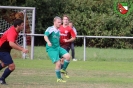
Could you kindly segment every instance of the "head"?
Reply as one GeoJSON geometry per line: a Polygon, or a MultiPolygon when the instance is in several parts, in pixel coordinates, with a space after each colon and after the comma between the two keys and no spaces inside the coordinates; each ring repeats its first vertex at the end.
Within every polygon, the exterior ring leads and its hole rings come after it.
{"type": "Polygon", "coordinates": [[[18,32],[22,31],[24,28],[24,21],[20,19],[15,19],[14,22],[14,26],[18,32]]]}
{"type": "Polygon", "coordinates": [[[69,25],[69,17],[67,15],[63,15],[63,19],[62,17],[63,21],[63,25],[69,25]]]}
{"type": "Polygon", "coordinates": [[[57,16],[55,17],[53,23],[54,21],[54,26],[57,28],[59,28],[62,22],[60,17],[57,16]]]}
{"type": "Polygon", "coordinates": [[[73,28],[73,24],[72,21],[69,21],[69,25],[72,29],[73,28]]]}

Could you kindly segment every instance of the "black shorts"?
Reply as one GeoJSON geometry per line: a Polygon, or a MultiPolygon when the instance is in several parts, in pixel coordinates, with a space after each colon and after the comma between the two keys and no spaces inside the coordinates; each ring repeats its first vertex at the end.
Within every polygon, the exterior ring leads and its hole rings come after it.
{"type": "Polygon", "coordinates": [[[12,64],[13,62],[12,58],[9,52],[0,52],[0,60],[6,65],[12,64]]]}

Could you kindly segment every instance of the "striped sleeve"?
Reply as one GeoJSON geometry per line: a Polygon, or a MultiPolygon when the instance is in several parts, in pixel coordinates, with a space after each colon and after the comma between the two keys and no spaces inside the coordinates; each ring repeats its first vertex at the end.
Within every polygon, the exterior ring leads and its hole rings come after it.
{"type": "Polygon", "coordinates": [[[49,36],[53,31],[52,27],[48,27],[44,33],[44,35],[49,36]]]}

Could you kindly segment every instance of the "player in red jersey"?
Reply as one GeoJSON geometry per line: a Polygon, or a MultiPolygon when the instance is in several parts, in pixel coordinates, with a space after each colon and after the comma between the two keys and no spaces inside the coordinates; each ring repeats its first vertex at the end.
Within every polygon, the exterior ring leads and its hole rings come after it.
{"type": "Polygon", "coordinates": [[[69,53],[70,47],[71,42],[73,42],[75,40],[76,36],[76,35],[73,30],[69,25],[69,17],[66,15],[64,15],[63,18],[63,25],[61,25],[59,29],[60,31],[60,43],[61,47],[62,47],[68,51],[69,53]]]}
{"type": "Polygon", "coordinates": [[[9,76],[11,72],[15,70],[15,65],[10,54],[12,48],[14,48],[14,49],[22,51],[24,53],[28,53],[28,50],[23,48],[16,43],[16,40],[18,36],[18,34],[22,29],[23,31],[24,25],[23,20],[19,19],[17,19],[14,21],[14,25],[12,26],[6,31],[4,33],[1,37],[0,40],[0,58],[1,62],[0,65],[0,69],[1,71],[4,67],[8,66],[5,70],[1,77],[0,78],[0,84],[6,84],[6,83],[5,79],[9,76]]]}
{"type": "MultiPolygon", "coordinates": [[[[72,42],[75,40],[76,36],[76,35],[73,30],[69,25],[69,17],[66,15],[64,15],[62,19],[63,19],[63,25],[61,25],[59,29],[60,31],[60,46],[65,49],[68,51],[66,52],[69,52],[71,43],[72,42]]],[[[61,60],[62,64],[61,65],[61,72],[67,77],[65,78],[69,78],[69,76],[68,76],[66,71],[63,70],[63,68],[65,61],[64,62],[62,58],[61,60]]]]}

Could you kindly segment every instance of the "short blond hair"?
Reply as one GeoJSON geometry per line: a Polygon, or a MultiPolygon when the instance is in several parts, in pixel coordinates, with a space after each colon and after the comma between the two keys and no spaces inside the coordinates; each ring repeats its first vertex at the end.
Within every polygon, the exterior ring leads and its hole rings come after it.
{"type": "Polygon", "coordinates": [[[60,19],[60,20],[62,19],[58,16],[55,16],[53,21],[57,21],[55,20],[60,19]]]}

